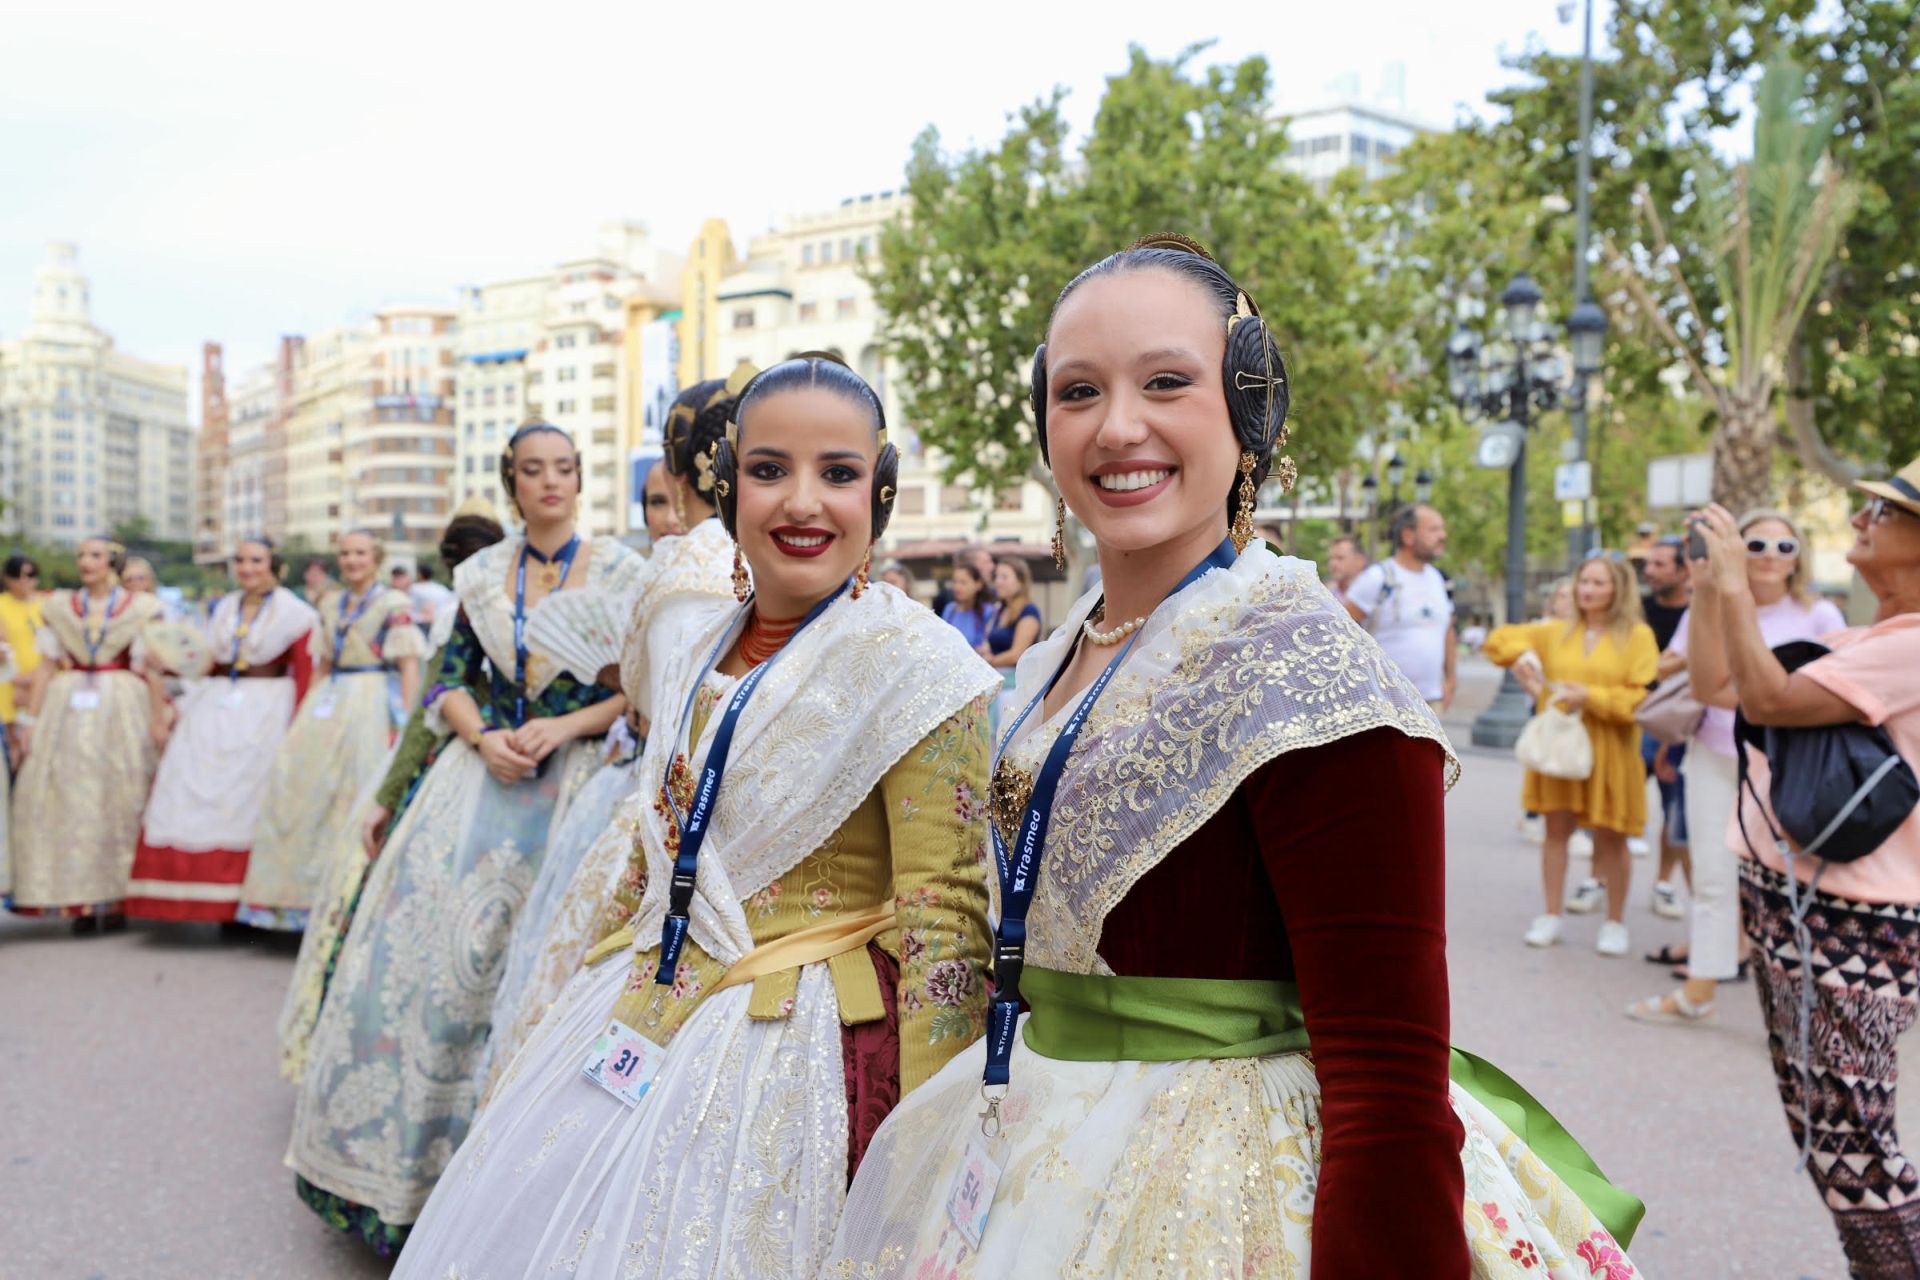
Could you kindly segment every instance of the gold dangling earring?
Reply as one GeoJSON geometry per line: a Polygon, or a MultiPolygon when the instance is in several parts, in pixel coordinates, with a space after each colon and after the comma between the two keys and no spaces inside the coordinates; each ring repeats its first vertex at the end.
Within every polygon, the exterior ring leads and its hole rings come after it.
{"type": "Polygon", "coordinates": [[[1239,464],[1240,481],[1236,511],[1231,527],[1230,535],[1236,554],[1242,552],[1253,537],[1253,516],[1256,493],[1251,477],[1256,464],[1255,455],[1250,451],[1243,451],[1239,464]]]}
{"type": "Polygon", "coordinates": [[[1052,557],[1056,568],[1064,571],[1067,565],[1065,539],[1065,527],[1066,513],[1063,499],[1056,493],[1056,525],[1051,544],[1052,557]]]}
{"type": "Polygon", "coordinates": [[[855,574],[850,596],[856,600],[860,599],[868,587],[870,570],[872,548],[871,543],[861,564],[855,574]]]}
{"type": "Polygon", "coordinates": [[[751,594],[749,573],[744,563],[742,550],[736,541],[732,578],[734,593],[737,600],[744,603],[751,594]]]}

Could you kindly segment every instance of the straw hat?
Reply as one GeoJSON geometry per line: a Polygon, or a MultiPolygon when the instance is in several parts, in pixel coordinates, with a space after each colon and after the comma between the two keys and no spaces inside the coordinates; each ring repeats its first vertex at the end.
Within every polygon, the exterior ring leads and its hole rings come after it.
{"type": "Polygon", "coordinates": [[[1884,481],[1856,481],[1857,488],[1882,499],[1916,516],[1920,516],[1920,458],[1916,460],[1900,471],[1884,481]]]}

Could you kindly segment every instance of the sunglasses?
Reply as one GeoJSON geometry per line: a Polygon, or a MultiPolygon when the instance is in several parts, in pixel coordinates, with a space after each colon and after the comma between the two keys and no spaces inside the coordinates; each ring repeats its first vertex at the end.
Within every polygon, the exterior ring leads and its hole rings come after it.
{"type": "Polygon", "coordinates": [[[1866,510],[1870,523],[1878,524],[1897,514],[1904,515],[1913,514],[1905,508],[1882,497],[1873,497],[1867,505],[1866,510]]]}
{"type": "Polygon", "coordinates": [[[1627,556],[1619,550],[1595,549],[1588,552],[1584,557],[1584,561],[1602,560],[1613,563],[1627,563],[1627,556]]]}
{"type": "Polygon", "coordinates": [[[1792,538],[1783,538],[1773,541],[1757,538],[1750,538],[1745,541],[1746,550],[1750,556],[1763,556],[1771,550],[1784,558],[1790,558],[1798,554],[1799,542],[1792,538]]]}

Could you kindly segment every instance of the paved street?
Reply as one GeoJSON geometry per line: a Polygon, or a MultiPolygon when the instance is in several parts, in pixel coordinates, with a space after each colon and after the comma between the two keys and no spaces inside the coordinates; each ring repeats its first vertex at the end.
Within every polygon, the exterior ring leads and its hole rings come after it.
{"type": "MultiPolygon", "coordinates": [[[[114,937],[72,940],[63,926],[0,917],[0,1201],[10,1225],[0,1274],[46,1280],[203,1280],[379,1277],[387,1269],[363,1249],[336,1236],[296,1202],[280,1158],[290,1119],[291,1091],[275,1075],[273,1025],[292,958],[291,946],[223,943],[212,928],[139,929],[114,937]]],[[[1569,1125],[1613,1178],[1652,1206],[1633,1253],[1647,1275],[1661,1279],[1841,1277],[1845,1271],[1826,1216],[1806,1181],[1792,1172],[1794,1152],[1779,1112],[1750,986],[1724,993],[1719,1027],[1709,1030],[1642,1027],[1619,1016],[1628,1000],[1669,986],[1661,971],[1637,959],[1643,950],[1682,939],[1680,925],[1656,920],[1644,908],[1651,862],[1635,861],[1632,959],[1605,961],[1591,952],[1594,918],[1573,920],[1570,945],[1545,953],[1524,949],[1518,938],[1537,906],[1537,856],[1513,831],[1520,771],[1507,757],[1466,752],[1466,775],[1449,804],[1454,1039],[1512,1072],[1569,1125]]],[[[1464,744],[1467,715],[1491,688],[1487,669],[1472,666],[1454,726],[1464,744]]],[[[1911,1093],[1901,1109],[1907,1131],[1916,1131],[1911,1093]]]]}

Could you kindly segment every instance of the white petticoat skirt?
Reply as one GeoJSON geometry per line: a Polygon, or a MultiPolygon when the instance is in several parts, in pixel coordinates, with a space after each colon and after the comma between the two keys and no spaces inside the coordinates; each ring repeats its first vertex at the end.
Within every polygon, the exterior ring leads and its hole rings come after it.
{"type": "MultiPolygon", "coordinates": [[[[1042,1058],[1016,1037],[1001,1136],[990,1143],[981,1134],[984,1041],[950,1061],[936,1077],[904,1099],[876,1133],[849,1192],[842,1224],[822,1276],[941,1280],[1035,1278],[1308,1277],[1320,1148],[1319,1089],[1308,1055],[1179,1062],[1080,1062],[1042,1058]],[[1002,1170],[978,1252],[948,1217],[947,1201],[970,1143],[978,1145],[1002,1170]]],[[[1466,1133],[1463,1219],[1476,1277],[1627,1280],[1636,1274],[1617,1244],[1585,1206],[1502,1122],[1456,1085],[1451,1096],[1466,1133]]],[[[1389,1212],[1380,1227],[1391,1232],[1391,1188],[1380,1188],[1389,1212]]]]}
{"type": "Polygon", "coordinates": [[[748,1020],[749,985],[726,990],[702,1003],[678,1032],[649,1093],[632,1109],[582,1075],[583,1063],[631,974],[631,952],[621,952],[578,974],[559,997],[481,1112],[419,1218],[394,1274],[396,1280],[506,1280],[563,1275],[579,1280],[787,1279],[815,1274],[827,1256],[845,1196],[848,1124],[837,999],[825,964],[804,967],[790,1017],[778,1020],[748,1020]]]}

